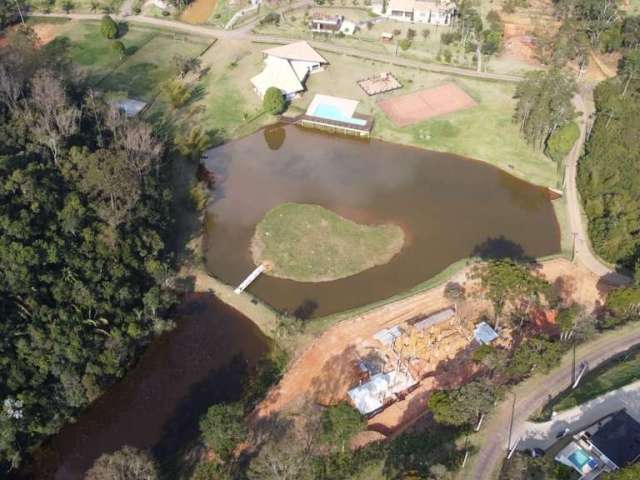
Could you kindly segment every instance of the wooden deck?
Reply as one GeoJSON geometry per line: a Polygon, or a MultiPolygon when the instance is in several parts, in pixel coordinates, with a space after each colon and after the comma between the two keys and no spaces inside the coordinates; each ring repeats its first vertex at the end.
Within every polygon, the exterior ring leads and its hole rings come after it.
{"type": "Polygon", "coordinates": [[[373,117],[355,113],[353,117],[367,122],[363,125],[359,125],[303,114],[296,118],[295,123],[308,128],[312,128],[352,136],[364,137],[369,138],[373,127],[373,117]]]}

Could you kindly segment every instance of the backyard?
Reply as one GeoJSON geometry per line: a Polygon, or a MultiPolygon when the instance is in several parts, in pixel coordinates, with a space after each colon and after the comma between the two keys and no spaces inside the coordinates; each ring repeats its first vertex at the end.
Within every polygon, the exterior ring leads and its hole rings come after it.
{"type": "Polygon", "coordinates": [[[382,140],[456,154],[488,162],[518,177],[539,185],[556,187],[559,181],[556,165],[540,152],[534,151],[524,140],[512,120],[514,105],[513,95],[515,90],[515,84],[477,80],[424,72],[320,51],[330,64],[326,71],[312,75],[306,82],[307,91],[302,97],[294,101],[290,110],[294,113],[305,111],[315,93],[320,93],[360,100],[358,112],[375,116],[373,136],[382,140]],[[377,104],[378,100],[438,86],[445,83],[453,83],[466,92],[478,105],[472,108],[445,115],[406,127],[397,127],[383,114],[377,104]],[[367,96],[355,82],[386,71],[393,73],[404,87],[398,91],[372,97],[367,96]]]}

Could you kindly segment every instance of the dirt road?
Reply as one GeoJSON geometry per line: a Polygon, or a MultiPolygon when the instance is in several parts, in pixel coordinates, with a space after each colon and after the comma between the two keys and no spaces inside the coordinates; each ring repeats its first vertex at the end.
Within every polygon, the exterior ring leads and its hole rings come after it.
{"type": "MultiPolygon", "coordinates": [[[[391,55],[371,53],[354,48],[325,42],[311,41],[310,44],[319,50],[334,53],[342,54],[373,61],[438,73],[497,81],[518,82],[523,78],[517,75],[486,72],[479,72],[462,68],[400,58],[391,55]]],[[[121,20],[134,23],[162,28],[215,38],[245,39],[256,42],[274,44],[286,44],[291,43],[292,39],[254,34],[250,31],[253,27],[252,21],[236,30],[215,29],[211,27],[187,24],[177,21],[136,15],[124,18],[116,17],[121,20]]],[[[70,18],[74,20],[84,20],[99,21],[103,15],[95,14],[75,14],[38,14],[38,16],[44,16],[64,18],[70,18]]]]}

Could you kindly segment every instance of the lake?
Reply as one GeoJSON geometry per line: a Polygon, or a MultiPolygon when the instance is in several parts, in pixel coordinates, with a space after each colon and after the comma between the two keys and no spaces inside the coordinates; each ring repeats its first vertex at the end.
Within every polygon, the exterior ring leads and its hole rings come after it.
{"type": "Polygon", "coordinates": [[[302,317],[315,317],[342,311],[384,299],[407,290],[432,277],[456,261],[474,255],[489,257],[501,256],[538,257],[560,252],[560,230],[547,189],[532,185],[488,164],[458,156],[371,140],[367,141],[334,136],[290,125],[275,125],[207,152],[206,167],[216,175],[216,187],[206,215],[205,255],[209,273],[227,283],[236,286],[254,267],[249,249],[255,226],[270,209],[284,201],[318,204],[354,221],[371,224],[394,223],[404,228],[406,240],[403,250],[387,264],[350,277],[330,282],[304,283],[261,275],[247,290],[279,311],[294,313],[302,317]]]}

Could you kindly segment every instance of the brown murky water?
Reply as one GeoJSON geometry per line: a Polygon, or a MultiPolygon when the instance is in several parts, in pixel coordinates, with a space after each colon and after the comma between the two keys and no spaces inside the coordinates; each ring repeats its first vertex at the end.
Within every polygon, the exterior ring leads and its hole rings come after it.
{"type": "Polygon", "coordinates": [[[41,471],[23,478],[67,480],[82,479],[86,471],[101,454],[113,452],[125,445],[148,449],[159,459],[172,458],[198,434],[198,420],[211,404],[239,399],[246,371],[268,350],[266,339],[250,320],[208,294],[194,294],[181,306],[177,316],[177,327],[152,343],[132,371],[122,380],[96,401],[87,412],[79,417],[77,423],[65,427],[52,441],[53,461],[47,462],[46,471],[41,471]]]}
{"type": "Polygon", "coordinates": [[[433,276],[454,262],[473,254],[542,256],[560,251],[559,226],[545,189],[533,186],[485,163],[450,155],[376,141],[364,141],[328,135],[291,126],[274,126],[210,151],[205,165],[217,176],[216,190],[208,212],[206,254],[208,268],[211,274],[235,286],[254,268],[249,249],[255,226],[268,210],[283,202],[301,202],[319,204],[358,222],[375,223],[393,222],[403,227],[408,240],[402,252],[389,263],[348,278],[326,283],[304,283],[261,276],[248,290],[278,310],[313,316],[329,314],[383,299],[408,289],[433,276]]]}

